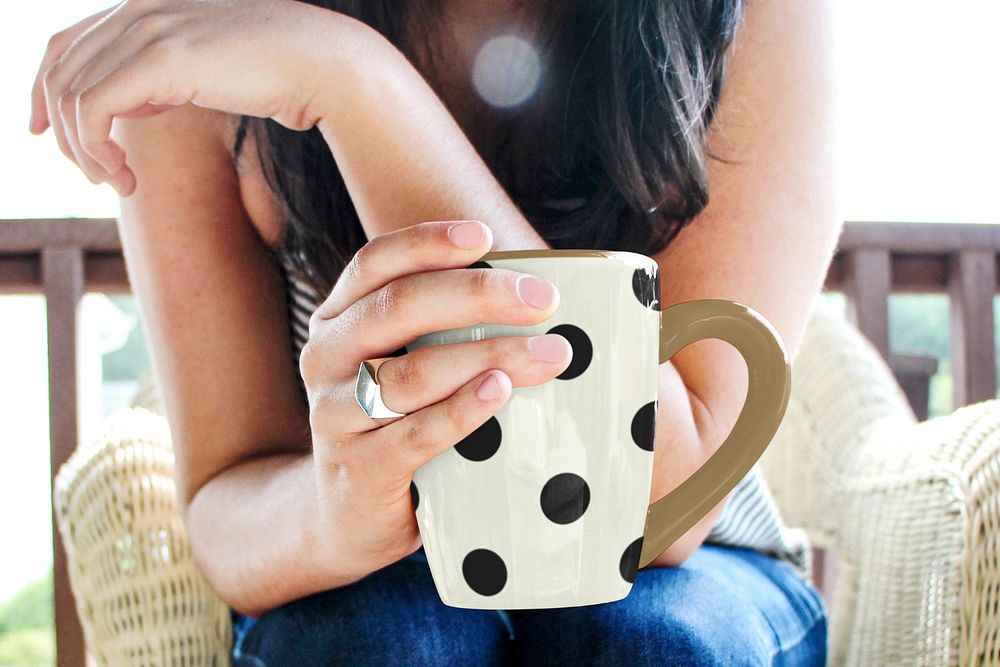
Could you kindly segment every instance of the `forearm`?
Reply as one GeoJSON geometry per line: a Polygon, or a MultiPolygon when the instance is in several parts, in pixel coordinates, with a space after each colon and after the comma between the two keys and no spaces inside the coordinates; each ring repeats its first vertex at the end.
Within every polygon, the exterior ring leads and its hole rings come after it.
{"type": "Polygon", "coordinates": [[[186,510],[185,520],[195,560],[216,592],[231,606],[244,614],[257,616],[288,601],[357,580],[362,575],[345,573],[335,555],[320,548],[313,522],[317,506],[313,458],[309,453],[272,455],[249,460],[227,469],[201,487],[186,510]]]}
{"type": "MultiPolygon", "coordinates": [[[[367,43],[363,27],[358,34],[344,39],[359,39],[363,48],[342,51],[350,56],[324,56],[330,85],[317,99],[320,119],[318,125],[338,164],[361,221],[369,237],[425,220],[446,219],[479,219],[490,226],[495,236],[494,249],[544,248],[548,246],[513,203],[435,93],[399,51],[379,36],[367,43]]],[[[706,411],[697,406],[675,366],[663,364],[657,424],[656,455],[651,493],[654,500],[672,490],[704,463],[720,442],[706,436],[711,418],[706,411]]],[[[680,564],[703,541],[724,505],[723,500],[653,562],[653,566],[680,564]]]]}
{"type": "Polygon", "coordinates": [[[323,71],[325,83],[315,101],[317,125],[331,150],[368,238],[423,221],[453,219],[478,219],[492,228],[495,250],[549,247],[508,196],[443,103],[420,74],[397,48],[365,25],[333,12],[323,29],[332,36],[315,66],[323,71]]]}

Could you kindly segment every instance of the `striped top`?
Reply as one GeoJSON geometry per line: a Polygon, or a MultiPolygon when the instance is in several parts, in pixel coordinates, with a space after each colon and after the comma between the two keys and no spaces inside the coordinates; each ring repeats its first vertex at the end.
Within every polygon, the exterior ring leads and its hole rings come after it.
{"type": "MultiPolygon", "coordinates": [[[[804,579],[809,575],[809,539],[803,530],[786,526],[757,463],[733,489],[730,497],[704,542],[747,547],[789,562],[804,579]]],[[[325,297],[318,294],[306,283],[298,279],[290,259],[284,252],[278,251],[276,257],[285,279],[293,358],[297,369],[299,356],[308,336],[308,319],[325,297]]],[[[300,377],[300,389],[305,397],[305,389],[300,377]]]]}

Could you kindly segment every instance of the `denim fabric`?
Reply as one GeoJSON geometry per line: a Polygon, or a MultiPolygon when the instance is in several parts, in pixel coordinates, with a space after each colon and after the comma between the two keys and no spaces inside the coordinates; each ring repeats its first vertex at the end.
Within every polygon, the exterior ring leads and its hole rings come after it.
{"type": "Polygon", "coordinates": [[[640,569],[629,596],[616,602],[567,608],[499,611],[452,608],[439,601],[422,549],[352,584],[292,601],[257,618],[244,616],[233,610],[233,663],[235,667],[338,665],[389,667],[395,665],[726,665],[825,665],[827,650],[827,613],[820,594],[787,563],[748,548],[704,543],[681,566],[640,569]]]}

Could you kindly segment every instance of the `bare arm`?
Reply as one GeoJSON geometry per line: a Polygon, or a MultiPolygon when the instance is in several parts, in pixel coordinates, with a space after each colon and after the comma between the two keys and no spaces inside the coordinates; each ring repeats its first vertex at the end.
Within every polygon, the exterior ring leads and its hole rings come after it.
{"type": "MultiPolygon", "coordinates": [[[[661,267],[663,306],[694,299],[723,298],[746,303],[775,325],[792,360],[798,352],[813,301],[822,287],[842,224],[837,205],[833,134],[833,2],[788,0],[748,0],[744,22],[733,45],[729,71],[709,140],[713,150],[733,163],[710,160],[711,203],[657,259],[661,267]]],[[[660,498],[681,483],[717,449],[736,421],[746,395],[747,371],[741,355],[726,342],[712,339],[691,343],[660,369],[663,410],[658,426],[652,499],[660,498]],[[659,456],[661,442],[669,455],[659,456]]],[[[702,543],[725,504],[723,500],[652,564],[679,565],[702,543]]]]}
{"type": "Polygon", "coordinates": [[[196,561],[222,598],[239,610],[253,615],[268,607],[335,584],[339,580],[316,557],[310,519],[316,507],[307,407],[300,401],[288,334],[282,278],[266,257],[266,247],[241,206],[236,175],[222,140],[221,114],[186,104],[149,119],[115,121],[115,138],[126,149],[138,183],[132,196],[122,199],[119,224],[131,285],[143,312],[143,324],[161,386],[174,441],[178,498],[196,561]]]}

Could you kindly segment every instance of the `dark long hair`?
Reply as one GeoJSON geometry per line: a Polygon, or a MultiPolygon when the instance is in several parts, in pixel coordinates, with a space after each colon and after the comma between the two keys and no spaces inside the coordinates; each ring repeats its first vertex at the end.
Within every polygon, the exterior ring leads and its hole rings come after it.
{"type": "MultiPolygon", "coordinates": [[[[541,32],[544,69],[540,92],[520,107],[498,114],[493,135],[476,147],[500,184],[547,243],[554,248],[593,248],[630,250],[652,255],[663,249],[708,202],[706,133],[716,108],[725,71],[725,56],[741,17],[743,0],[546,0],[541,32]]],[[[328,146],[316,127],[304,132],[291,130],[270,119],[242,116],[233,148],[237,158],[247,131],[253,132],[265,178],[284,209],[285,222],[281,251],[288,254],[299,276],[322,294],[328,293],[351,256],[366,242],[366,236],[328,146]]],[[[372,26],[398,47],[414,63],[421,54],[433,64],[432,27],[440,16],[441,0],[309,0],[314,4],[347,14],[372,26]]]]}

